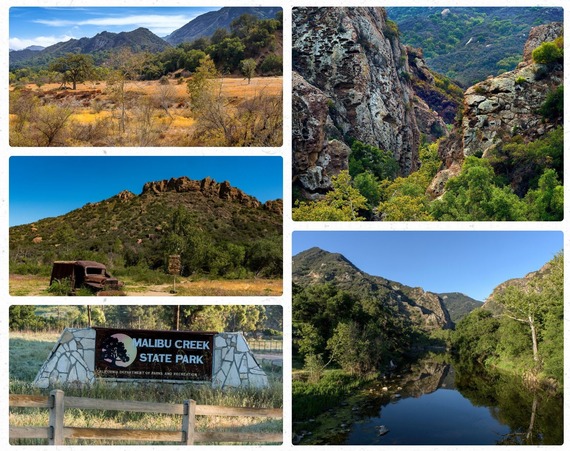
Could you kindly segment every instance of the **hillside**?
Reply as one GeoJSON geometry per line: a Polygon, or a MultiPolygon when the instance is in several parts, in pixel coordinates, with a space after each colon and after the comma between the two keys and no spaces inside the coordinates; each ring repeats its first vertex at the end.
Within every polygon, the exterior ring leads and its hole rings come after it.
{"type": "Polygon", "coordinates": [[[398,24],[401,39],[404,44],[422,48],[427,62],[432,69],[458,81],[465,87],[475,84],[490,75],[495,75],[514,69],[522,57],[522,49],[532,27],[551,22],[563,20],[563,8],[524,8],[502,7],[493,8],[391,7],[387,9],[389,18],[398,24]]]}
{"type": "Polygon", "coordinates": [[[10,52],[9,57],[10,70],[14,70],[22,67],[46,65],[56,58],[72,53],[91,54],[99,63],[111,52],[124,48],[128,49],[134,53],[143,52],[158,53],[170,47],[168,43],[145,28],[141,27],[129,32],[112,33],[105,31],[98,34],[91,38],[72,39],[52,45],[40,51],[26,49],[19,51],[10,52]]]}
{"type": "Polygon", "coordinates": [[[496,302],[496,298],[501,296],[508,288],[516,287],[525,290],[542,280],[550,276],[552,266],[552,262],[549,262],[536,271],[533,271],[520,278],[514,278],[503,282],[497,286],[485,301],[481,308],[486,311],[488,311],[495,315],[500,315],[503,311],[501,305],[496,302]]]}
{"type": "Polygon", "coordinates": [[[380,307],[388,309],[406,323],[425,331],[442,328],[446,329],[452,326],[449,315],[440,297],[436,294],[428,292],[418,287],[414,288],[377,276],[370,275],[361,271],[342,255],[328,252],[317,248],[312,248],[293,256],[292,273],[293,284],[303,287],[330,284],[336,288],[380,307]]]}
{"type": "Polygon", "coordinates": [[[482,306],[481,302],[474,299],[461,293],[455,292],[448,293],[437,293],[442,300],[444,305],[448,311],[451,319],[455,323],[456,323],[473,310],[482,306]]]}
{"type": "Polygon", "coordinates": [[[229,31],[231,22],[244,14],[248,14],[260,19],[272,19],[282,10],[281,8],[267,7],[224,7],[217,11],[212,11],[199,16],[163,39],[174,46],[184,42],[191,42],[202,37],[211,37],[217,29],[222,28],[229,31]]]}
{"type": "Polygon", "coordinates": [[[464,318],[457,326],[452,338],[453,348],[463,362],[472,365],[475,361],[488,368],[497,368],[512,374],[520,375],[533,386],[543,385],[553,391],[563,392],[564,373],[564,257],[562,250],[539,269],[523,277],[507,280],[496,287],[480,309],[476,309],[464,318]]]}
{"type": "Polygon", "coordinates": [[[234,277],[252,272],[261,276],[282,277],[282,200],[269,201],[264,204],[226,182],[219,183],[209,178],[199,181],[182,178],[146,183],[139,195],[124,191],[108,199],[86,205],[64,215],[10,228],[10,263],[12,272],[27,271],[32,267],[50,266],[53,260],[93,259],[107,264],[111,267],[143,266],[153,270],[165,271],[169,254],[181,254],[183,275],[200,274],[227,276],[232,273],[234,277]]]}

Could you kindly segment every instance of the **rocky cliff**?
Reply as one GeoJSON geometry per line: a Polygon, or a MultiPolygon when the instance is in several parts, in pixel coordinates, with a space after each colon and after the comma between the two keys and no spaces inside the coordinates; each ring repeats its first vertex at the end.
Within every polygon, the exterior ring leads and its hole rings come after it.
{"type": "Polygon", "coordinates": [[[229,201],[236,202],[249,208],[258,208],[262,207],[277,213],[282,213],[283,207],[282,200],[277,200],[269,201],[263,204],[254,197],[248,195],[239,189],[231,186],[228,181],[219,183],[209,177],[199,180],[192,180],[185,176],[177,178],[172,178],[168,180],[155,181],[145,183],[141,195],[150,194],[157,194],[169,192],[185,193],[194,192],[202,194],[205,197],[211,197],[229,201]]]}
{"type": "Polygon", "coordinates": [[[330,177],[347,168],[350,150],[347,143],[352,138],[391,152],[399,164],[401,173],[405,175],[417,169],[420,132],[436,128],[442,134],[445,129],[437,114],[413,91],[406,48],[399,42],[397,26],[387,20],[384,8],[294,8],[293,18],[293,181],[306,198],[330,189],[330,177]]]}
{"type": "Polygon", "coordinates": [[[556,121],[547,121],[539,110],[549,94],[563,83],[563,63],[538,64],[532,60],[532,51],[544,42],[551,42],[563,34],[563,23],[552,23],[532,28],[524,49],[523,60],[515,70],[485,80],[467,89],[464,96],[463,107],[463,117],[459,127],[446,142],[441,143],[439,153],[445,165],[433,181],[428,191],[432,197],[440,196],[448,179],[458,174],[465,156],[476,155],[487,157],[499,145],[516,136],[520,137],[526,142],[531,142],[541,137],[557,125],[556,121]]]}
{"type": "Polygon", "coordinates": [[[524,49],[524,59],[514,71],[490,78],[471,87],[466,91],[464,101],[464,114],[462,123],[464,156],[480,153],[484,156],[499,143],[514,135],[522,136],[527,141],[533,141],[546,133],[554,124],[545,123],[543,116],[537,111],[546,99],[546,96],[563,82],[563,64],[556,64],[550,67],[532,62],[532,51],[545,41],[552,41],[562,34],[563,28],[562,23],[553,23],[532,29],[524,49]]]}

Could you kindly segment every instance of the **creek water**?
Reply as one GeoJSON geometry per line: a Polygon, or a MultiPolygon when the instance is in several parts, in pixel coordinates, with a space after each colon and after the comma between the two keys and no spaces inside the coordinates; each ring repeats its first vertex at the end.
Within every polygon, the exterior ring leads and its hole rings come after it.
{"type": "Polygon", "coordinates": [[[358,409],[349,432],[337,438],[338,442],[351,445],[473,445],[512,444],[559,445],[563,443],[563,398],[541,391],[529,390],[517,379],[500,375],[489,375],[479,369],[467,371],[451,364],[437,355],[437,359],[430,358],[419,360],[407,369],[367,388],[366,401],[358,409]]]}

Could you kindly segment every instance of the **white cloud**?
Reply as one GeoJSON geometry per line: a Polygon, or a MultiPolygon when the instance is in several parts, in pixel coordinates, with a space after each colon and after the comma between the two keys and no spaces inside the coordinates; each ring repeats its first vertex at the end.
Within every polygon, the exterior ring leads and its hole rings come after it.
{"type": "Polygon", "coordinates": [[[55,44],[59,42],[65,42],[74,37],[67,35],[62,35],[58,36],[40,36],[33,38],[24,39],[16,38],[9,38],[9,48],[12,50],[21,50],[34,45],[45,47],[55,44]]]}
{"type": "Polygon", "coordinates": [[[54,19],[50,20],[45,20],[39,19],[34,22],[53,27],[86,26],[111,27],[119,27],[132,26],[133,28],[144,27],[149,29],[156,34],[167,34],[181,27],[196,17],[196,15],[130,15],[132,16],[96,18],[88,19],[80,21],[71,21],[54,19]]]}

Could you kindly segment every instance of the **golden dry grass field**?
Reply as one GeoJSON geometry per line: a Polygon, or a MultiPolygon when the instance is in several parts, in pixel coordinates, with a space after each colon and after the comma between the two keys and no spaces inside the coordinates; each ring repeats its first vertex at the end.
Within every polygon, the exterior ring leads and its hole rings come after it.
{"type": "Polygon", "coordinates": [[[127,81],[121,87],[108,85],[106,81],[80,83],[75,90],[61,88],[60,84],[46,84],[39,87],[33,84],[10,88],[10,144],[15,147],[24,146],[40,147],[55,146],[236,146],[280,145],[282,137],[282,97],[283,85],[281,76],[251,78],[250,82],[246,79],[238,77],[227,77],[216,80],[216,98],[220,103],[217,117],[212,116],[212,111],[198,113],[192,110],[186,80],[182,78],[169,80],[167,84],[156,81],[127,81]],[[245,137],[244,129],[253,130],[245,137]],[[252,122],[252,112],[257,114],[252,122]]]}
{"type": "MultiPolygon", "coordinates": [[[[137,282],[128,279],[124,280],[125,285],[122,291],[128,296],[280,296],[283,292],[283,284],[281,279],[258,279],[236,280],[193,280],[186,278],[177,278],[174,284],[166,284],[154,285],[137,282]],[[170,292],[174,289],[175,293],[170,292]]],[[[9,294],[13,296],[51,296],[48,291],[49,277],[32,275],[19,275],[11,274],[9,281],[9,294]]]]}

